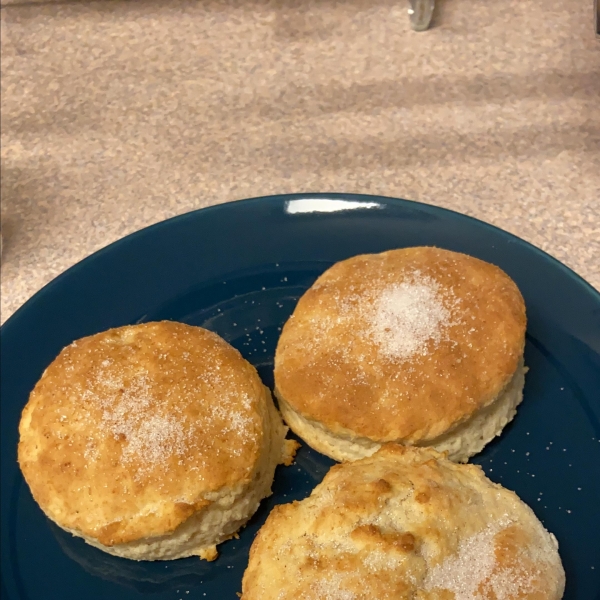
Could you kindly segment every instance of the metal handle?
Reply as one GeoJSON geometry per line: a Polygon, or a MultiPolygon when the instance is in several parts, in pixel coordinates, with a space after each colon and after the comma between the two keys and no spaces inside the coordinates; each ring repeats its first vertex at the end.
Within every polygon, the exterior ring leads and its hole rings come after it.
{"type": "Polygon", "coordinates": [[[424,31],[428,29],[431,23],[433,13],[435,4],[435,0],[409,0],[410,6],[408,10],[412,29],[416,31],[424,31]]]}

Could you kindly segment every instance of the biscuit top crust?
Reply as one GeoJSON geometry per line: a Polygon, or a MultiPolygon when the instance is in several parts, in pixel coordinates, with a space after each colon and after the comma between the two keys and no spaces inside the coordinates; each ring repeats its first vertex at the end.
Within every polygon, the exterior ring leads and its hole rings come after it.
{"type": "Polygon", "coordinates": [[[45,513],[62,526],[93,538],[107,546],[172,532],[179,524],[211,502],[211,492],[243,485],[251,481],[263,442],[263,424],[270,399],[255,370],[239,353],[216,334],[201,328],[165,321],[117,328],[78,340],[65,348],[46,370],[31,394],[20,421],[19,464],[34,497],[45,513]]]}
{"type": "Polygon", "coordinates": [[[334,466],[306,500],[276,507],[255,539],[244,578],[242,600],[388,600],[405,599],[430,600],[560,600],[564,589],[564,574],[554,537],[545,530],[533,513],[515,494],[488,480],[478,466],[454,464],[432,449],[411,448],[388,444],[371,457],[334,466]]]}
{"type": "Polygon", "coordinates": [[[523,353],[526,323],[524,301],[515,283],[498,267],[470,256],[432,247],[414,247],[370,255],[361,255],[339,262],[323,273],[301,298],[293,314],[284,327],[277,348],[275,362],[276,393],[305,418],[322,423],[332,432],[341,435],[358,435],[380,442],[400,440],[411,443],[426,443],[456,426],[493,401],[514,375],[523,353]]]}

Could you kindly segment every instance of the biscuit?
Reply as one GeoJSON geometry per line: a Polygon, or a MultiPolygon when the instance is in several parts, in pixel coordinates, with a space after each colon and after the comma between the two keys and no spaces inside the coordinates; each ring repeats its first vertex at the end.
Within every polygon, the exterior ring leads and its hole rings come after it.
{"type": "Polygon", "coordinates": [[[515,283],[498,267],[466,255],[430,247],[417,247],[354,257],[338,263],[325,271],[301,298],[283,329],[275,355],[275,392],[282,414],[291,429],[313,448],[339,461],[354,460],[373,454],[382,444],[391,442],[432,447],[449,453],[451,460],[464,461],[482,449],[513,418],[522,399],[525,369],[523,363],[526,321],[524,301],[515,283]]]}
{"type": "Polygon", "coordinates": [[[417,600],[558,600],[563,596],[565,578],[556,540],[540,523],[531,509],[512,492],[488,480],[479,466],[456,464],[434,450],[388,444],[370,457],[334,466],[307,499],[275,507],[254,540],[242,585],[242,600],[360,600],[410,598],[417,600]]]}
{"type": "Polygon", "coordinates": [[[254,367],[219,336],[202,328],[166,321],[117,328],[78,340],[64,349],[43,374],[31,394],[20,421],[19,464],[33,496],[46,515],[59,526],[110,554],[137,560],[172,559],[194,555],[210,560],[217,556],[216,545],[234,535],[256,510],[261,500],[270,494],[276,464],[289,459],[290,445],[284,441],[287,430],[275,408],[269,390],[263,386],[254,367]]]}

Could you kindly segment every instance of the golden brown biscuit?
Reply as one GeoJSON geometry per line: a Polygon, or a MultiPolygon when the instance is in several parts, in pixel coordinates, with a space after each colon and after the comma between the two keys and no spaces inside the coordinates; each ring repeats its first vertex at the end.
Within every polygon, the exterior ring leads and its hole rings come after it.
{"type": "Polygon", "coordinates": [[[263,386],[253,366],[219,336],[202,328],[167,321],[117,328],[73,342],[48,367],[33,391],[21,417],[18,456],[21,469],[34,497],[47,516],[63,528],[111,554],[139,560],[171,559],[195,554],[210,560],[216,557],[216,545],[232,536],[256,510],[261,499],[269,495],[275,466],[286,458],[285,428],[274,406],[269,391],[263,386]]]}
{"type": "Polygon", "coordinates": [[[554,536],[546,531],[531,509],[512,492],[488,480],[479,466],[454,464],[432,449],[386,445],[371,457],[333,467],[307,500],[276,506],[259,532],[251,548],[249,563],[243,578],[241,600],[559,600],[564,592],[565,577],[554,536]]]}
{"type": "Polygon", "coordinates": [[[282,330],[275,357],[275,391],[283,416],[292,429],[317,450],[337,460],[355,460],[375,452],[383,443],[392,442],[432,447],[448,452],[452,460],[464,461],[484,447],[513,417],[521,400],[524,380],[523,354],[526,322],[524,301],[514,282],[498,267],[466,255],[430,247],[416,247],[350,258],[329,268],[300,299],[294,312],[282,330]]]}

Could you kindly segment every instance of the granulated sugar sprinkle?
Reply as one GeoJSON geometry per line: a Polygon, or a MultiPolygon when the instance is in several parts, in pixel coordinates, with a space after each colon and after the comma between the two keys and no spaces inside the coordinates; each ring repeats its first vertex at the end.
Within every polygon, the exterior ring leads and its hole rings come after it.
{"type": "Polygon", "coordinates": [[[190,421],[185,413],[185,405],[196,401],[193,383],[180,382],[173,391],[179,399],[174,403],[154,397],[153,380],[142,368],[136,373],[129,373],[105,360],[95,371],[90,388],[81,392],[82,401],[100,410],[100,420],[98,424],[98,439],[88,438],[85,456],[88,461],[98,460],[98,444],[103,435],[111,436],[122,442],[121,459],[123,464],[136,463],[136,479],[142,477],[155,467],[166,464],[171,457],[183,457],[193,448],[197,460],[201,460],[200,455],[210,450],[215,432],[230,434],[238,443],[232,444],[228,451],[233,456],[241,456],[244,444],[255,441],[256,437],[251,407],[252,403],[248,395],[232,388],[226,373],[221,373],[218,367],[206,369],[202,376],[202,383],[214,389],[222,390],[220,401],[203,407],[203,414],[190,421]]]}
{"type": "MultiPolygon", "coordinates": [[[[190,434],[189,428],[185,428],[181,416],[156,414],[152,411],[154,402],[151,396],[150,386],[146,374],[141,373],[136,376],[126,385],[122,378],[113,372],[103,369],[97,375],[96,389],[103,392],[94,394],[86,390],[83,394],[83,400],[90,399],[102,409],[102,427],[116,438],[125,440],[122,455],[123,462],[127,462],[135,458],[141,458],[145,465],[150,466],[163,462],[171,455],[180,455],[185,452],[190,434]]],[[[95,457],[91,446],[85,457],[91,459],[95,457]]]]}
{"type": "Polygon", "coordinates": [[[431,345],[436,346],[445,338],[447,330],[452,324],[452,310],[459,302],[451,291],[442,292],[440,285],[431,278],[415,271],[411,277],[401,283],[385,288],[379,297],[374,302],[372,313],[369,317],[370,332],[375,342],[379,345],[381,352],[391,358],[405,360],[413,356],[426,354],[431,345]]]}
{"type": "Polygon", "coordinates": [[[142,456],[146,463],[155,464],[163,461],[172,454],[181,455],[185,450],[189,433],[185,431],[181,421],[171,416],[152,415],[141,422],[138,428],[129,435],[128,444],[123,451],[123,456],[125,460],[133,456],[142,456]]]}
{"type": "Polygon", "coordinates": [[[497,600],[506,600],[520,596],[518,592],[525,593],[531,588],[531,576],[510,567],[499,568],[495,553],[495,536],[510,524],[508,518],[489,525],[480,532],[468,538],[460,543],[457,554],[448,558],[440,564],[436,565],[428,574],[424,582],[424,587],[427,592],[436,589],[446,589],[454,593],[455,600],[476,600],[482,597],[480,593],[482,584],[491,587],[497,600]]]}
{"type": "Polygon", "coordinates": [[[356,600],[357,597],[355,593],[343,588],[343,577],[339,574],[333,573],[328,578],[318,580],[312,584],[312,591],[318,595],[317,597],[321,600],[356,600]]]}

